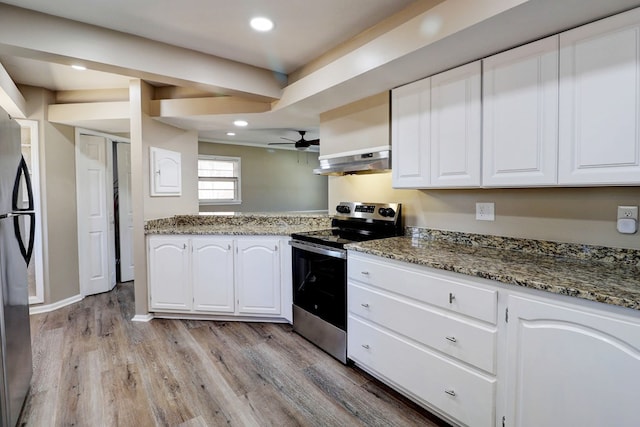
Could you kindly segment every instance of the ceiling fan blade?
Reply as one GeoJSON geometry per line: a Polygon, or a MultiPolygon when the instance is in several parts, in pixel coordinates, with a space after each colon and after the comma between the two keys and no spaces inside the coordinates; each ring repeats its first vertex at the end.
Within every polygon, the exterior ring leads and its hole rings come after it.
{"type": "Polygon", "coordinates": [[[294,142],[289,142],[285,143],[269,143],[266,145],[293,145],[296,143],[294,142]]]}
{"type": "Polygon", "coordinates": [[[282,139],[290,141],[294,143],[297,142],[296,140],[284,137],[279,137],[282,139]]]}
{"type": "Polygon", "coordinates": [[[320,141],[320,139],[314,139],[312,140],[307,140],[306,142],[310,145],[319,145],[320,141]]]}

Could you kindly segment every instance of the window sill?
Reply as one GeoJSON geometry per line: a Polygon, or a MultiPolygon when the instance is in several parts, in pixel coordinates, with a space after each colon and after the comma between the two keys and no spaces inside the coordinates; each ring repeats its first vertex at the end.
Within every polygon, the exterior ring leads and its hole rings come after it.
{"type": "Polygon", "coordinates": [[[199,200],[199,205],[207,206],[224,205],[238,205],[242,203],[242,201],[240,200],[233,200],[217,201],[199,200]]]}

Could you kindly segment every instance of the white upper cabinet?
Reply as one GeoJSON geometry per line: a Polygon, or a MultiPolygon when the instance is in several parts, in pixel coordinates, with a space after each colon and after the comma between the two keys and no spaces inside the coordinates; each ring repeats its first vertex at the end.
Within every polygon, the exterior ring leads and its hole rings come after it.
{"type": "Polygon", "coordinates": [[[521,186],[555,185],[557,181],[558,117],[558,36],[556,35],[483,59],[483,139],[482,143],[483,185],[500,187],[521,186]]]}
{"type": "Polygon", "coordinates": [[[150,146],[150,165],[151,169],[150,186],[150,190],[151,196],[177,196],[181,195],[181,153],[150,146]]]}
{"type": "Polygon", "coordinates": [[[442,73],[431,77],[431,141],[430,156],[431,178],[430,187],[440,188],[445,187],[480,187],[481,153],[481,62],[477,61],[442,73]]]}
{"type": "Polygon", "coordinates": [[[430,127],[431,79],[428,78],[403,86],[392,91],[392,182],[394,188],[427,188],[430,183],[429,153],[430,127]]]}
{"type": "Polygon", "coordinates": [[[481,112],[480,108],[481,64],[477,61],[393,90],[392,97],[392,176],[394,188],[425,188],[472,187],[480,185],[480,166],[481,112]]]}
{"type": "Polygon", "coordinates": [[[565,32],[560,35],[560,114],[559,185],[569,185],[640,184],[640,133],[638,128],[640,111],[640,8],[565,32]]]}

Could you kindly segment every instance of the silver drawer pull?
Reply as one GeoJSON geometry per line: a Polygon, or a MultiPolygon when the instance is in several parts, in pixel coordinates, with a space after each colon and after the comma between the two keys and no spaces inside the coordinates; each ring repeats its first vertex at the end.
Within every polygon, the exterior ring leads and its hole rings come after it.
{"type": "Polygon", "coordinates": [[[453,390],[444,390],[446,394],[450,395],[455,397],[456,395],[455,391],[453,390]]]}
{"type": "Polygon", "coordinates": [[[361,274],[365,276],[369,276],[370,273],[367,271],[362,271],[361,274]]]}
{"type": "Polygon", "coordinates": [[[453,293],[449,293],[449,303],[452,304],[454,299],[455,299],[455,295],[453,293]]]}
{"type": "Polygon", "coordinates": [[[445,338],[450,341],[454,343],[458,341],[457,340],[455,337],[451,336],[446,336],[445,338]]]}
{"type": "Polygon", "coordinates": [[[362,303],[361,306],[365,308],[369,308],[369,304],[367,303],[362,303]]]}
{"type": "Polygon", "coordinates": [[[367,344],[362,344],[362,347],[366,349],[370,349],[370,346],[367,344]]]}

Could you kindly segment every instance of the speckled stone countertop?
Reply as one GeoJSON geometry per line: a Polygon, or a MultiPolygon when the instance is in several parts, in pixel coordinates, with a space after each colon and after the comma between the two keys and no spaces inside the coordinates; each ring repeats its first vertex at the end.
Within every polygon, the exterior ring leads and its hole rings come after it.
{"type": "Polygon", "coordinates": [[[414,228],[407,227],[407,236],[370,241],[346,246],[350,250],[375,255],[382,257],[493,280],[506,284],[520,286],[640,310],[640,251],[635,250],[488,236],[414,228]]]}
{"type": "Polygon", "coordinates": [[[165,218],[147,221],[145,225],[145,234],[219,235],[272,235],[287,236],[293,233],[330,228],[331,218],[328,214],[280,213],[236,213],[224,215],[179,215],[169,218],[165,218]]]}

